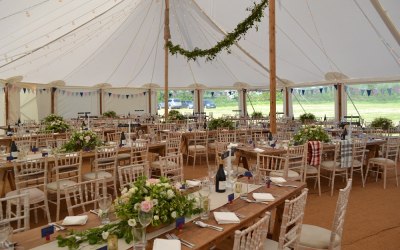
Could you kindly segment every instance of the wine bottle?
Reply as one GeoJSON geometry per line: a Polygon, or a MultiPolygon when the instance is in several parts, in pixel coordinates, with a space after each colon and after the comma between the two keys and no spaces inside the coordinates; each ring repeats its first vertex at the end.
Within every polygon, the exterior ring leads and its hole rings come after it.
{"type": "Polygon", "coordinates": [[[16,144],[14,140],[13,142],[12,140],[10,148],[11,155],[15,160],[18,156],[18,154],[19,152],[16,144]]]}
{"type": "Polygon", "coordinates": [[[341,140],[345,140],[347,135],[347,130],[345,127],[344,130],[341,136],[341,140]]]}
{"type": "Polygon", "coordinates": [[[21,124],[21,120],[22,119],[18,118],[17,125],[20,126],[21,124]]]}
{"type": "Polygon", "coordinates": [[[120,146],[122,146],[126,145],[126,137],[124,133],[125,132],[122,132],[120,140],[120,146]]]}
{"type": "Polygon", "coordinates": [[[207,125],[206,121],[204,121],[203,128],[205,131],[207,129],[207,125]]]}
{"type": "Polygon", "coordinates": [[[13,130],[11,128],[10,123],[7,128],[6,135],[8,136],[12,136],[13,134],[13,130]]]}
{"type": "Polygon", "coordinates": [[[216,174],[216,192],[220,193],[224,193],[226,190],[226,176],[224,171],[223,164],[221,164],[220,163],[219,168],[216,174]]]}

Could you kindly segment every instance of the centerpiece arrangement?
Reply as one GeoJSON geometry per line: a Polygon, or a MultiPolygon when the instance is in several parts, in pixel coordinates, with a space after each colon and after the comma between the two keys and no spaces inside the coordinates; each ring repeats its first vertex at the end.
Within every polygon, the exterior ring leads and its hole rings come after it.
{"type": "Polygon", "coordinates": [[[74,152],[82,150],[87,151],[94,150],[96,146],[101,146],[102,144],[101,140],[100,139],[96,133],[90,130],[84,130],[80,131],[75,131],[72,135],[70,139],[63,147],[63,149],[67,152],[74,152]]]}
{"type": "Polygon", "coordinates": [[[315,125],[306,125],[302,127],[301,127],[298,132],[293,136],[295,145],[300,145],[305,143],[309,141],[316,141],[329,142],[330,140],[328,133],[325,131],[323,127],[315,125]]]}
{"type": "Polygon", "coordinates": [[[394,127],[393,122],[391,119],[382,117],[377,117],[379,118],[375,118],[371,123],[371,127],[376,128],[380,128],[384,130],[389,130],[387,129],[392,128],[394,127]]]}
{"type": "Polygon", "coordinates": [[[58,247],[78,248],[81,243],[86,242],[90,244],[98,244],[106,241],[109,235],[115,235],[119,238],[124,238],[128,244],[133,240],[132,229],[140,223],[140,214],[144,212],[147,213],[151,210],[152,214],[151,223],[154,226],[173,223],[176,219],[184,216],[189,217],[202,211],[197,205],[197,201],[195,199],[183,194],[166,178],[162,177],[159,179],[148,179],[145,177],[139,177],[139,179],[132,183],[129,188],[124,188],[121,193],[121,196],[114,201],[114,209],[119,221],[115,223],[111,223],[99,228],[94,228],[81,232],[71,232],[67,237],[58,236],[58,247]]]}
{"type": "Polygon", "coordinates": [[[168,112],[168,121],[171,121],[184,120],[187,118],[177,110],[172,110],[168,112]]]}
{"type": "Polygon", "coordinates": [[[316,118],[314,114],[310,113],[305,113],[301,115],[300,115],[299,119],[301,120],[302,124],[311,123],[316,121],[316,118]]]}
{"type": "Polygon", "coordinates": [[[56,133],[65,132],[68,128],[69,130],[69,125],[64,121],[63,117],[53,114],[51,114],[49,115],[43,119],[42,123],[45,125],[45,130],[49,131],[58,132],[56,133]]]}
{"type": "Polygon", "coordinates": [[[254,120],[255,119],[263,118],[262,112],[260,112],[254,111],[251,116],[254,120]]]}
{"type": "Polygon", "coordinates": [[[211,119],[208,123],[208,127],[210,130],[214,130],[218,128],[225,128],[234,129],[235,126],[234,125],[233,121],[230,120],[226,118],[213,118],[215,119],[211,119]]]}
{"type": "Polygon", "coordinates": [[[103,117],[112,118],[117,118],[117,115],[115,111],[107,111],[102,114],[103,117]]]}

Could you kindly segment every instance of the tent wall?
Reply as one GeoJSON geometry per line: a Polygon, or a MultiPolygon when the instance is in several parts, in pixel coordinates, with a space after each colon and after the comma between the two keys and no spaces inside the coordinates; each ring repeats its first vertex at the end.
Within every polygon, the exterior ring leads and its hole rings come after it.
{"type": "Polygon", "coordinates": [[[4,89],[5,85],[4,84],[0,84],[0,87],[2,91],[0,91],[0,126],[2,126],[6,125],[6,121],[5,108],[5,94],[4,89]]]}
{"type": "Polygon", "coordinates": [[[20,104],[19,102],[20,108],[20,117],[21,121],[30,120],[38,120],[38,106],[37,102],[36,93],[30,92],[25,91],[27,92],[20,91],[20,104]]]}
{"type": "Polygon", "coordinates": [[[64,117],[68,119],[77,117],[78,112],[91,112],[90,116],[91,115],[100,115],[99,108],[100,104],[99,99],[99,91],[91,89],[69,88],[61,88],[56,91],[55,104],[55,113],[64,117]]]}
{"type": "Polygon", "coordinates": [[[17,87],[13,87],[11,84],[9,88],[9,122],[11,123],[15,123],[18,119],[20,116],[20,89],[17,87]]]}
{"type": "MultiPolygon", "coordinates": [[[[148,90],[123,88],[124,89],[103,89],[103,106],[102,108],[103,112],[111,111],[115,111],[118,115],[137,114],[148,113],[150,109],[149,107],[148,94],[148,90]],[[144,111],[137,111],[142,110],[144,111]]],[[[154,107],[153,100],[152,102],[154,107]]]]}

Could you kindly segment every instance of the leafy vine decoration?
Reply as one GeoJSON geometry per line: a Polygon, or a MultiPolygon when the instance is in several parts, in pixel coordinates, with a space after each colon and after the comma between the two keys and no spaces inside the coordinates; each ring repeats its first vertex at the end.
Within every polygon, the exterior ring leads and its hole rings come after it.
{"type": "MultiPolygon", "coordinates": [[[[251,11],[251,13],[246,19],[239,23],[235,29],[231,32],[226,35],[223,40],[219,41],[214,47],[206,49],[201,49],[196,47],[192,50],[187,50],[183,48],[179,45],[175,45],[169,40],[166,45],[170,53],[173,55],[179,54],[185,56],[189,61],[191,60],[195,61],[199,57],[206,57],[206,61],[210,61],[216,58],[217,54],[226,48],[228,54],[231,54],[230,48],[233,44],[239,41],[247,32],[250,29],[255,25],[255,23],[259,23],[264,15],[264,10],[268,5],[268,0],[263,0],[258,4],[254,3],[254,6],[246,8],[247,11],[251,11]]],[[[258,30],[258,26],[256,25],[256,30],[258,30]]]]}

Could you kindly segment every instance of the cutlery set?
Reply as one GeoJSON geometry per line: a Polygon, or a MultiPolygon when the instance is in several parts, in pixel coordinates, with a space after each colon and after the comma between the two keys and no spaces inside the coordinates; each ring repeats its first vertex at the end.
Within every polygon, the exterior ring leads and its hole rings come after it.
{"type": "Polygon", "coordinates": [[[177,236],[176,235],[171,233],[172,234],[167,234],[165,235],[167,239],[174,240],[179,240],[181,243],[182,244],[190,248],[194,248],[195,246],[196,245],[185,240],[181,239],[177,236]]]}

